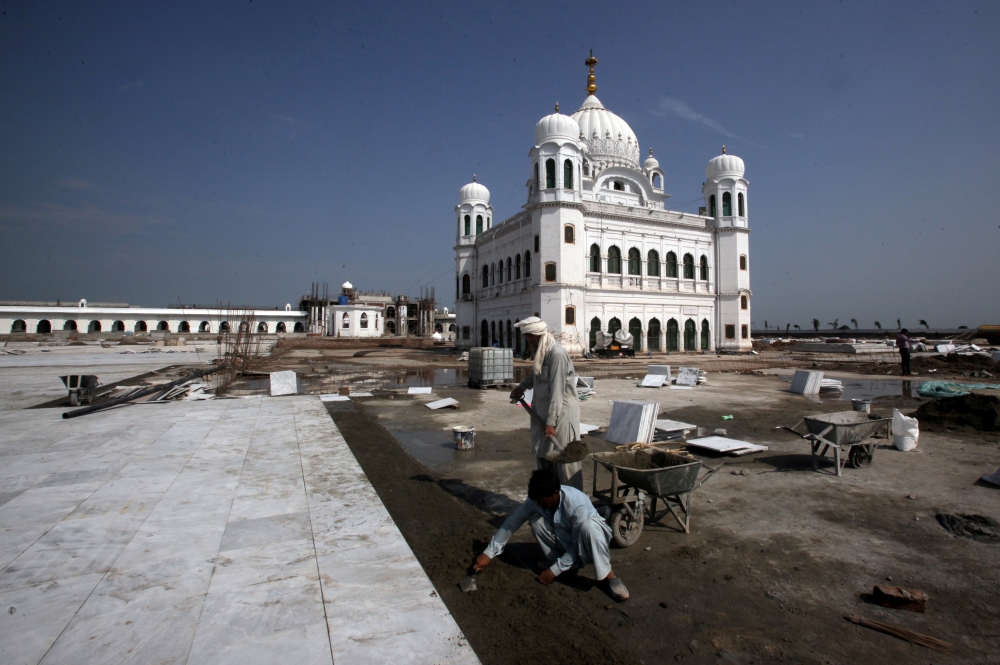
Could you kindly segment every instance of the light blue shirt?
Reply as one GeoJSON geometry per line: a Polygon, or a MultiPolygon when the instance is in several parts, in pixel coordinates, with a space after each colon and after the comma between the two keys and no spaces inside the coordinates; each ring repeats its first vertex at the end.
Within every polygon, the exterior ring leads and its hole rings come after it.
{"type": "Polygon", "coordinates": [[[555,533],[559,544],[564,553],[560,557],[550,568],[557,576],[576,565],[581,526],[588,520],[597,518],[603,525],[603,520],[593,506],[589,496],[573,487],[564,485],[560,489],[560,503],[554,511],[542,508],[533,499],[528,499],[512,514],[508,517],[496,533],[483,553],[492,559],[502,553],[508,540],[534,513],[553,523],[555,533]]]}

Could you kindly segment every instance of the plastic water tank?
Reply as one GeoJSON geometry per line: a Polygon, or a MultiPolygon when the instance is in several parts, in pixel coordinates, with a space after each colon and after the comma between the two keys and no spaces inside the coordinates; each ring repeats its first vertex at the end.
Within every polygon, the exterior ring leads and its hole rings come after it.
{"type": "Polygon", "coordinates": [[[349,300],[347,295],[340,295],[338,298],[338,305],[347,305],[349,304],[349,300]]]}

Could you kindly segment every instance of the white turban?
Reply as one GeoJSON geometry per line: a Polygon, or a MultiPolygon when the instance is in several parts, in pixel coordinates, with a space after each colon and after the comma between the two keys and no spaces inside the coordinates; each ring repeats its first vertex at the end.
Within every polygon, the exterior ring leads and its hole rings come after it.
{"type": "Polygon", "coordinates": [[[533,316],[525,319],[515,324],[515,327],[519,328],[523,334],[541,335],[547,331],[547,324],[538,317],[533,316]]]}

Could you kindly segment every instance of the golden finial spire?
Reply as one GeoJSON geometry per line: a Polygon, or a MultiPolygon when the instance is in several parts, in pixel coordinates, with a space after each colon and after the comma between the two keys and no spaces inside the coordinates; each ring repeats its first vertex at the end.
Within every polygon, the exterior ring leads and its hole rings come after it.
{"type": "Polygon", "coordinates": [[[726,154],[726,147],[724,144],[722,147],[722,154],[726,154]]]}
{"type": "Polygon", "coordinates": [[[590,55],[585,63],[589,68],[588,82],[587,89],[588,95],[594,95],[597,89],[595,82],[594,67],[599,62],[593,55],[592,48],[590,51],[590,55]]]}
{"type": "Polygon", "coordinates": [[[653,154],[653,150],[650,146],[649,151],[649,155],[652,156],[653,154]]]}
{"type": "Polygon", "coordinates": [[[473,177],[473,182],[476,182],[477,181],[477,177],[475,173],[473,177]]]}
{"type": "Polygon", "coordinates": [[[555,107],[555,112],[558,113],[559,111],[559,104],[560,103],[556,102],[555,107]]]}

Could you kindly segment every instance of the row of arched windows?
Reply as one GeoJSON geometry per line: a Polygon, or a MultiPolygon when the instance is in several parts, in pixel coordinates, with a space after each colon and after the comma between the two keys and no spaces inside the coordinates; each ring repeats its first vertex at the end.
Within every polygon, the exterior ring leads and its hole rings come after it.
{"type": "MultiPolygon", "coordinates": [[[[39,334],[50,334],[52,330],[51,320],[45,319],[38,321],[35,332],[39,334]]],[[[12,322],[11,333],[27,333],[27,326],[25,320],[19,319],[12,322]]],[[[86,332],[90,333],[103,332],[101,320],[93,320],[88,323],[86,332]]],[[[115,320],[107,332],[118,333],[125,333],[125,321],[115,320]]],[[[189,333],[193,332],[191,323],[187,321],[181,321],[174,332],[181,333],[189,333]]],[[[79,323],[75,320],[66,320],[63,325],[63,331],[79,331],[79,323]]],[[[146,321],[136,321],[133,332],[137,333],[148,332],[149,327],[146,321]]],[[[207,321],[202,321],[197,327],[197,333],[212,333],[211,324],[207,321]]],[[[171,332],[169,321],[159,321],[154,330],[162,332],[171,332]]],[[[283,333],[287,332],[286,322],[277,322],[275,329],[275,333],[283,333]]],[[[259,322],[257,326],[257,332],[269,333],[269,325],[265,322],[259,322]]],[[[230,326],[228,322],[224,321],[219,324],[219,332],[230,332],[230,326]]],[[[305,332],[303,322],[295,322],[293,332],[305,332]]]]}
{"type": "MultiPolygon", "coordinates": [[[[622,258],[621,251],[616,245],[608,248],[607,261],[607,274],[622,274],[622,258]]],[[[642,261],[640,251],[636,248],[631,248],[628,253],[626,266],[628,275],[642,275],[642,261]]],[[[657,250],[649,250],[647,254],[647,276],[660,277],[660,258],[657,250]]],[[[590,249],[589,260],[589,272],[601,272],[602,262],[601,249],[599,245],[593,244],[590,249]]],[[[667,253],[665,261],[666,271],[666,277],[678,278],[678,263],[676,254],[672,251],[667,253]]],[[[683,279],[695,279],[695,263],[693,255],[688,253],[683,256],[683,279]]],[[[699,280],[708,281],[709,277],[709,267],[707,255],[702,255],[698,265],[699,280]]]]}
{"type": "Polygon", "coordinates": [[[519,355],[523,350],[521,333],[520,329],[513,327],[520,319],[510,320],[489,321],[482,319],[480,326],[480,347],[495,346],[514,349],[515,353],[519,355]]]}
{"type": "MultiPolygon", "coordinates": [[[[484,230],[483,215],[476,215],[475,231],[476,235],[481,234],[484,230]]],[[[467,214],[464,217],[464,235],[471,235],[471,216],[467,214]]],[[[489,229],[491,226],[491,218],[487,216],[485,229],[489,229]]]]}
{"type": "MultiPolygon", "coordinates": [[[[369,318],[368,313],[362,312],[359,317],[359,328],[366,329],[369,327],[369,318]]],[[[342,329],[348,329],[351,327],[350,322],[350,312],[344,312],[342,316],[342,329]]],[[[378,320],[376,316],[375,321],[375,329],[378,330],[378,320]]]]}
{"type": "MultiPolygon", "coordinates": [[[[556,161],[550,158],[545,161],[545,189],[556,189],[556,161]]],[[[574,168],[571,160],[567,159],[563,163],[563,178],[562,189],[574,189],[574,168]]],[[[539,178],[539,168],[537,162],[534,168],[536,185],[538,189],[542,189],[541,182],[539,178]]]]}
{"type": "MultiPolygon", "coordinates": [[[[487,288],[494,285],[522,278],[522,266],[524,279],[531,276],[531,256],[529,251],[525,251],[523,255],[523,262],[520,254],[514,256],[489,265],[484,265],[482,269],[482,288],[487,288]]],[[[467,275],[463,275],[463,295],[468,294],[471,285],[467,275]]]]}
{"type": "MultiPolygon", "coordinates": [[[[730,192],[724,192],[722,196],[722,216],[732,216],[732,198],[730,192]]],[[[744,195],[741,191],[737,196],[738,216],[745,217],[745,202],[744,195]]],[[[714,194],[709,196],[709,214],[712,218],[717,216],[717,210],[716,197],[714,194]]]]}
{"type": "MultiPolygon", "coordinates": [[[[658,318],[650,319],[644,336],[640,319],[634,318],[629,321],[629,332],[634,338],[635,351],[661,351],[661,324],[658,318]],[[645,350],[642,346],[645,337],[645,350]]],[[[683,351],[699,351],[697,323],[692,319],[688,319],[684,324],[683,351]]],[[[672,318],[667,321],[666,342],[667,351],[681,351],[679,322],[672,318]]],[[[700,342],[700,350],[707,351],[711,346],[711,334],[710,325],[707,319],[701,321],[700,342]]],[[[597,345],[596,334],[602,330],[602,322],[597,316],[591,320],[589,334],[590,344],[589,348],[593,349],[597,345]]],[[[612,334],[622,329],[622,323],[616,316],[608,320],[607,333],[612,334]]]]}

